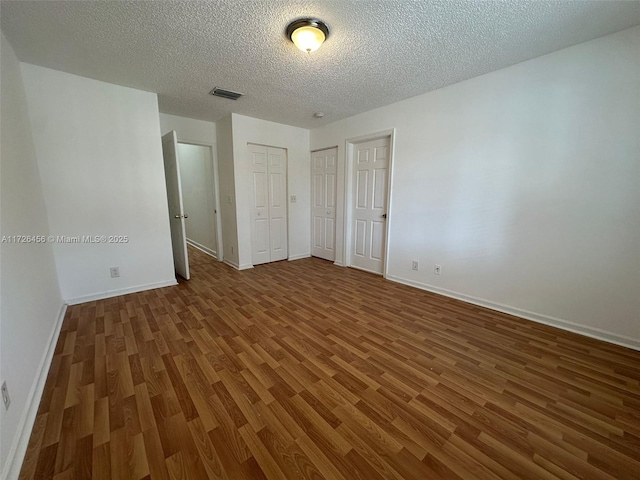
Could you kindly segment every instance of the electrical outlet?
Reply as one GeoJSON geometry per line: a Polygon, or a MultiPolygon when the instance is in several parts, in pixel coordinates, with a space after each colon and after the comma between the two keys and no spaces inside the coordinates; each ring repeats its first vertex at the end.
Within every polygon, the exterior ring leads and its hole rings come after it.
{"type": "Polygon", "coordinates": [[[112,267],[111,266],[110,271],[111,278],[115,278],[120,277],[119,268],[120,267],[112,267]]]}
{"type": "Polygon", "coordinates": [[[228,204],[232,204],[232,197],[233,196],[229,195],[227,197],[227,202],[228,204]]]}
{"type": "Polygon", "coordinates": [[[415,260],[413,261],[412,262],[412,270],[418,271],[419,269],[419,262],[415,260]]]}
{"type": "Polygon", "coordinates": [[[2,384],[1,388],[1,392],[2,398],[5,408],[6,409],[8,410],[9,406],[10,406],[11,400],[9,395],[7,386],[6,381],[2,384]]]}
{"type": "Polygon", "coordinates": [[[436,275],[440,275],[441,273],[441,265],[436,265],[438,264],[434,265],[434,274],[436,275]]]}
{"type": "Polygon", "coordinates": [[[291,195],[290,197],[290,201],[291,203],[295,203],[297,202],[297,198],[296,195],[291,195]]]}

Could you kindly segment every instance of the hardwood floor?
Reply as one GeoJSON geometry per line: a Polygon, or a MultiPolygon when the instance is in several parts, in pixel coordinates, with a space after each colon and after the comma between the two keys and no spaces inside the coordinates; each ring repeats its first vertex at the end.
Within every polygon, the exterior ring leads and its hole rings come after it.
{"type": "Polygon", "coordinates": [[[390,282],[371,275],[314,259],[268,264],[240,273],[190,248],[193,280],[171,287],[70,307],[65,318],[20,479],[277,479],[524,479],[636,479],[640,477],[640,353],[390,282]]]}

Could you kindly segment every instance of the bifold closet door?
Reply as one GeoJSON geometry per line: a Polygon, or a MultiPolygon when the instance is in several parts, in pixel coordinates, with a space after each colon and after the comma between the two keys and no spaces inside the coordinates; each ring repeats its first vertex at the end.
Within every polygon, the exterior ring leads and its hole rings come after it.
{"type": "Polygon", "coordinates": [[[249,152],[252,169],[252,201],[251,224],[252,246],[252,261],[253,265],[282,260],[288,258],[287,237],[287,194],[286,183],[287,161],[285,149],[249,144],[249,152]]]}

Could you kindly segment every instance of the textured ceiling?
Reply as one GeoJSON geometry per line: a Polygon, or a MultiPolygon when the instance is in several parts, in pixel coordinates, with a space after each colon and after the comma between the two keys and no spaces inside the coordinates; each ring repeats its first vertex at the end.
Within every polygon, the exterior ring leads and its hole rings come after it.
{"type": "Polygon", "coordinates": [[[42,1],[1,1],[1,28],[22,61],[126,86],[158,93],[161,112],[214,121],[232,112],[308,128],[318,126],[536,57],[562,48],[640,24],[640,2],[532,1],[517,0],[472,2],[451,0],[441,1],[287,1],[283,0],[206,2],[42,1]],[[289,21],[307,16],[320,17],[332,30],[326,43],[312,55],[301,52],[283,36],[289,21]],[[235,102],[207,95],[214,86],[240,91],[247,96],[235,102]],[[311,117],[317,110],[325,113],[323,120],[311,117]]]}

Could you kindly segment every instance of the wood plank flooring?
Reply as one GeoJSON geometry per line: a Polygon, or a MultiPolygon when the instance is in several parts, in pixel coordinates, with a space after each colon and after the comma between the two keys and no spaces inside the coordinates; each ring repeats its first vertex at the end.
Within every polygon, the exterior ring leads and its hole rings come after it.
{"type": "Polygon", "coordinates": [[[274,263],[239,273],[194,249],[190,249],[193,280],[171,287],[70,307],[65,319],[21,473],[21,479],[268,479],[551,479],[640,479],[640,353],[407,287],[317,259],[274,263]]]}

